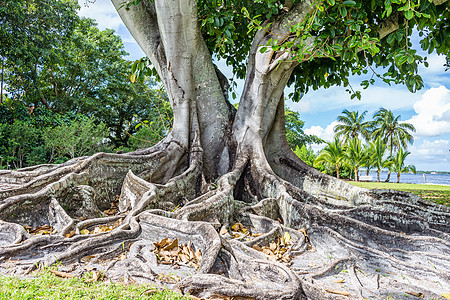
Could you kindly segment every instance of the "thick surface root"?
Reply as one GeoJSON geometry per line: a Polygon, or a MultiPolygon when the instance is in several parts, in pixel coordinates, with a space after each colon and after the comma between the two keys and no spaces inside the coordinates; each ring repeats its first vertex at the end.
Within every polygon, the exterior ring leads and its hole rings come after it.
{"type": "Polygon", "coordinates": [[[174,144],[163,150],[157,149],[142,151],[127,155],[98,154],[91,157],[74,160],[59,166],[48,165],[1,173],[0,186],[0,273],[11,275],[26,275],[37,267],[61,262],[60,270],[80,276],[85,272],[100,271],[110,280],[153,284],[172,288],[204,298],[218,296],[241,297],[245,299],[405,299],[414,295],[429,299],[439,299],[440,294],[449,292],[450,213],[447,208],[426,203],[418,197],[393,191],[374,192],[350,186],[308,169],[300,164],[268,165],[263,159],[250,157],[212,184],[207,184],[202,177],[201,147],[193,147],[189,153],[174,144]]]}

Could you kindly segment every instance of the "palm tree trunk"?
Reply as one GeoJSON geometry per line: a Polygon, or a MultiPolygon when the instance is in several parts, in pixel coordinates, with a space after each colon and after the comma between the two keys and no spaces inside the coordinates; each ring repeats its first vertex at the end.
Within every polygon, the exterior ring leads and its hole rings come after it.
{"type": "Polygon", "coordinates": [[[401,175],[400,171],[398,174],[397,172],[397,183],[400,183],[400,173],[401,175]]]}
{"type": "MultiPolygon", "coordinates": [[[[392,158],[393,146],[393,138],[391,134],[390,143],[390,159],[392,158]]],[[[385,181],[385,182],[389,182],[390,180],[390,176],[391,172],[389,169],[388,174],[388,175],[385,181]]]]}
{"type": "Polygon", "coordinates": [[[377,182],[380,182],[380,170],[378,167],[377,172],[377,182]]]}
{"type": "Polygon", "coordinates": [[[337,179],[340,179],[339,167],[337,165],[336,167],[336,175],[337,179]]]}

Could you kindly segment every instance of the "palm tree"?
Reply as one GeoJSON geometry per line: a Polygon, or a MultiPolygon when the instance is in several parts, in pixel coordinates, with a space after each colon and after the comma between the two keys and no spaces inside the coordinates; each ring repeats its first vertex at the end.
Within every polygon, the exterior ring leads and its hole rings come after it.
{"type": "Polygon", "coordinates": [[[374,165],[377,169],[377,182],[380,182],[380,173],[382,168],[388,167],[388,161],[384,159],[387,147],[385,143],[383,142],[381,137],[377,137],[375,141],[371,142],[371,146],[373,149],[373,161],[374,165]]]}
{"type": "Polygon", "coordinates": [[[363,166],[367,167],[366,168],[366,175],[369,176],[370,169],[375,166],[374,159],[374,143],[370,142],[369,145],[363,145],[363,150],[364,154],[363,161],[363,166]]]}
{"type": "Polygon", "coordinates": [[[364,153],[361,142],[356,136],[355,138],[351,139],[345,147],[344,149],[345,153],[345,159],[346,165],[352,169],[354,171],[355,177],[354,176],[355,181],[359,181],[359,168],[363,165],[365,153],[364,153]]]}
{"type": "Polygon", "coordinates": [[[400,177],[401,173],[403,173],[411,171],[415,174],[416,173],[416,169],[414,165],[411,165],[405,166],[405,158],[411,153],[408,151],[404,152],[403,148],[399,148],[398,152],[396,154],[392,159],[392,163],[390,167],[392,171],[397,173],[397,183],[401,182],[400,181],[400,177]]]}
{"type": "MultiPolygon", "coordinates": [[[[383,142],[387,143],[389,148],[389,157],[392,157],[393,152],[394,148],[399,149],[402,147],[406,149],[408,143],[411,144],[413,143],[414,139],[410,132],[415,132],[415,128],[412,124],[406,123],[400,123],[400,115],[396,116],[393,115],[392,111],[388,110],[384,108],[380,108],[374,115],[373,127],[375,128],[372,133],[374,138],[382,137],[383,142]]],[[[390,178],[390,170],[388,176],[385,182],[388,182],[390,178]]]]}
{"type": "Polygon", "coordinates": [[[323,166],[336,172],[336,176],[339,180],[340,176],[339,171],[343,164],[344,164],[343,159],[344,158],[342,144],[336,136],[333,142],[327,142],[327,146],[322,150],[314,162],[314,167],[318,167],[323,166]]]}
{"type": "Polygon", "coordinates": [[[334,127],[334,131],[337,137],[340,138],[342,137],[344,143],[349,140],[360,136],[367,141],[369,140],[371,134],[371,130],[372,122],[363,122],[364,119],[368,111],[364,111],[360,116],[358,111],[348,111],[346,108],[342,113],[342,115],[338,116],[337,121],[341,123],[334,127]]]}

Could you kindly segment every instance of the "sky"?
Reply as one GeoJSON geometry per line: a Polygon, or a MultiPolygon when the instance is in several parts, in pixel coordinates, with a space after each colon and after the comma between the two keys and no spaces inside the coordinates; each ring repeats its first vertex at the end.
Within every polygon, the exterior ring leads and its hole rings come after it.
{"type": "MultiPolygon", "coordinates": [[[[412,153],[406,158],[406,164],[414,164],[417,170],[442,171],[450,171],[450,71],[445,72],[445,57],[434,54],[428,55],[429,68],[420,67],[419,72],[424,81],[424,87],[416,93],[411,93],[404,85],[391,85],[378,81],[372,86],[365,90],[359,86],[360,82],[367,78],[355,76],[349,78],[354,90],[361,90],[362,100],[351,99],[345,87],[335,87],[308,92],[298,103],[287,101],[289,109],[300,112],[300,118],[305,122],[304,133],[316,135],[327,141],[331,141],[334,135],[333,129],[336,124],[336,118],[345,109],[352,111],[367,112],[366,120],[371,120],[374,113],[381,107],[392,110],[395,116],[400,115],[400,120],[415,125],[414,144],[407,149],[412,153]]],[[[142,58],[144,54],[122,22],[118,14],[109,0],[97,0],[86,7],[83,0],[78,0],[81,7],[79,14],[96,20],[100,29],[110,28],[116,30],[117,34],[121,36],[126,50],[129,54],[128,59],[132,60],[142,58]]],[[[227,77],[232,77],[231,70],[222,62],[217,62],[218,66],[227,77]]],[[[413,46],[418,50],[417,36],[413,36],[413,46]]],[[[324,145],[314,145],[313,149],[317,151],[322,149],[324,145]]],[[[243,85],[243,81],[238,81],[237,94],[243,85]]],[[[425,56],[425,52],[419,51],[419,53],[425,56]]]]}

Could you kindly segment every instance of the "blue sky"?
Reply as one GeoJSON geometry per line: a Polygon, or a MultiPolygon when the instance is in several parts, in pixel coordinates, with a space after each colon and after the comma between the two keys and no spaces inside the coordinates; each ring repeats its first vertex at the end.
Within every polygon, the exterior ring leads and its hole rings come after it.
{"type": "MultiPolygon", "coordinates": [[[[367,119],[371,119],[375,111],[382,107],[392,110],[395,115],[401,115],[401,120],[411,123],[416,127],[415,140],[414,144],[407,149],[412,153],[407,159],[407,164],[414,164],[418,170],[450,171],[450,72],[445,72],[443,65],[445,61],[444,57],[433,54],[428,57],[429,68],[421,67],[419,72],[422,76],[425,84],[423,89],[413,94],[405,87],[401,85],[389,85],[379,82],[365,90],[359,89],[359,84],[363,78],[351,77],[350,80],[354,89],[362,90],[362,100],[351,100],[344,87],[335,87],[308,92],[298,103],[288,101],[287,105],[293,110],[300,112],[301,119],[305,121],[305,133],[314,134],[326,140],[331,140],[333,136],[333,128],[336,124],[335,120],[344,109],[357,110],[361,113],[367,109],[367,119]]],[[[130,54],[128,59],[137,59],[143,57],[143,53],[126,28],[109,0],[97,0],[88,7],[84,7],[84,0],[79,0],[81,8],[80,15],[95,19],[100,29],[112,28],[122,37],[126,50],[130,54]]],[[[223,63],[217,62],[218,66],[229,77],[233,76],[223,63]]],[[[324,145],[315,145],[314,149],[319,151],[324,145]]],[[[242,87],[242,82],[238,86],[237,93],[242,87]]],[[[417,42],[417,37],[413,37],[413,43],[417,42]]]]}

